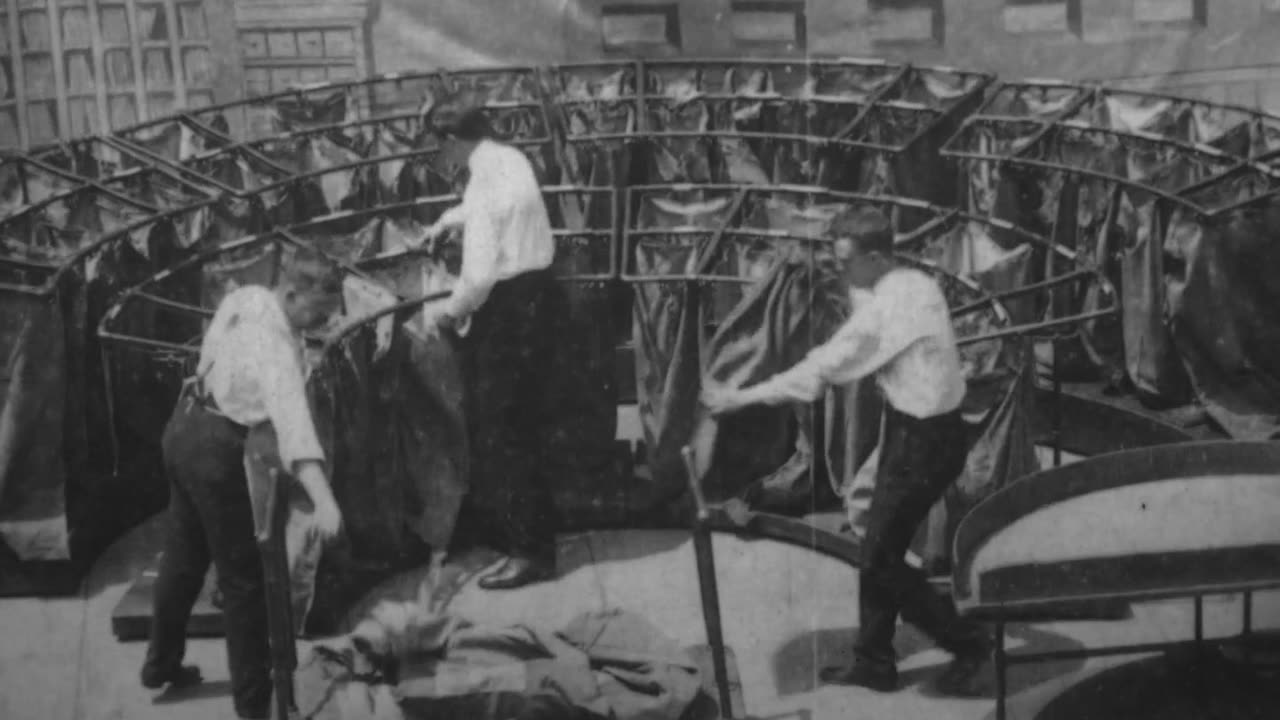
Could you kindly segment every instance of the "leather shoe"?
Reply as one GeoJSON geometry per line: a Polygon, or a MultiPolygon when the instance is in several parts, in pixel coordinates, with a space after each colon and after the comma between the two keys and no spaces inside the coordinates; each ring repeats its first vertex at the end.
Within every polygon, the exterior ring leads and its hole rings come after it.
{"type": "Polygon", "coordinates": [[[202,676],[199,668],[193,665],[188,665],[162,671],[148,667],[144,667],[141,673],[141,683],[145,688],[154,690],[169,685],[176,689],[196,685],[202,682],[202,676]]]}
{"type": "Polygon", "coordinates": [[[828,684],[860,686],[880,692],[891,692],[897,690],[899,682],[896,666],[890,665],[881,665],[855,661],[852,665],[844,667],[831,667],[823,668],[820,672],[820,678],[823,682],[828,684]]]}
{"type": "Polygon", "coordinates": [[[983,694],[984,688],[980,676],[991,658],[993,649],[990,639],[984,637],[968,648],[956,653],[955,657],[937,680],[937,689],[942,694],[955,697],[974,697],[983,694]]]}
{"type": "Polygon", "coordinates": [[[477,585],[483,590],[496,590],[515,589],[529,584],[553,579],[555,575],[554,567],[552,563],[523,556],[512,556],[501,566],[496,570],[480,578],[477,585]]]}

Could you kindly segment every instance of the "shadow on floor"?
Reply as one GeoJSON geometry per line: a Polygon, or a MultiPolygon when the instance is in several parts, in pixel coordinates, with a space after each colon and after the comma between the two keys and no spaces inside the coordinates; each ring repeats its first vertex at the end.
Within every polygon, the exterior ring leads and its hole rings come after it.
{"type": "MultiPolygon", "coordinates": [[[[380,602],[405,602],[422,600],[424,587],[429,583],[429,563],[398,574],[372,587],[346,612],[342,630],[347,631],[367,615],[380,602]]],[[[485,548],[477,548],[450,558],[442,577],[432,586],[426,590],[426,594],[439,610],[446,609],[457,592],[480,573],[495,564],[502,556],[496,552],[485,548]]]]}
{"type": "Polygon", "coordinates": [[[161,550],[167,519],[167,511],[148,518],[126,532],[99,556],[84,581],[82,588],[83,597],[89,599],[116,585],[131,583],[145,570],[154,569],[157,564],[156,560],[161,550]]]}
{"type": "Polygon", "coordinates": [[[618,530],[594,531],[564,536],[559,539],[562,548],[567,544],[589,542],[591,550],[590,554],[569,553],[569,559],[563,551],[560,558],[576,565],[557,568],[561,575],[565,575],[580,567],[583,562],[602,563],[624,563],[673,551],[691,541],[691,534],[688,530],[618,530]]]}
{"type": "Polygon", "coordinates": [[[156,696],[152,702],[156,705],[169,705],[189,702],[193,700],[221,697],[230,697],[231,693],[230,681],[217,681],[215,682],[206,682],[193,686],[175,690],[171,688],[156,696]]]}
{"type": "Polygon", "coordinates": [[[1161,655],[1127,663],[1101,672],[1079,682],[1054,698],[1036,715],[1035,720],[1202,720],[1206,719],[1259,720],[1280,716],[1280,685],[1211,653],[1200,659],[1185,656],[1161,655]]]}
{"type": "MultiPolygon", "coordinates": [[[[822,667],[849,664],[852,660],[852,649],[858,628],[841,628],[803,634],[792,639],[775,654],[773,661],[774,674],[779,696],[784,697],[811,692],[819,687],[818,674],[822,667]]],[[[1080,670],[1084,660],[1065,660],[1016,666],[1009,674],[1009,695],[1013,695],[1056,678],[1080,670]]],[[[1082,648],[1081,644],[1064,636],[1020,626],[1008,629],[1009,638],[1024,641],[1018,652],[1046,652],[1082,648]]],[[[910,626],[900,626],[894,644],[900,658],[906,658],[935,647],[931,640],[910,626]]],[[[945,668],[945,662],[904,671],[900,676],[901,688],[923,683],[922,694],[930,697],[929,683],[945,668]]],[[[994,678],[994,671],[989,668],[987,672],[994,678]]],[[[994,689],[994,681],[985,683],[994,689]]]]}
{"type": "MultiPolygon", "coordinates": [[[[602,563],[621,563],[671,551],[688,542],[687,534],[676,531],[653,531],[621,530],[576,533],[563,535],[558,539],[557,575],[563,578],[580,569],[602,563]]],[[[422,564],[379,583],[367,589],[345,614],[342,629],[349,629],[382,601],[403,602],[419,599],[421,589],[428,578],[429,565],[422,564]]],[[[439,587],[433,589],[432,596],[441,609],[448,607],[449,600],[464,586],[504,557],[499,553],[488,548],[479,547],[457,553],[450,559],[439,587]]]]}

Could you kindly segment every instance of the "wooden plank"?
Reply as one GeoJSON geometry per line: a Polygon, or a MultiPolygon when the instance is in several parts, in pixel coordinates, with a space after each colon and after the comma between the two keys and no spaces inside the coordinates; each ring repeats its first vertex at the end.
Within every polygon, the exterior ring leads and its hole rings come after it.
{"type": "MultiPolygon", "coordinates": [[[[145,640],[149,633],[152,615],[153,595],[158,565],[158,556],[132,583],[113,611],[111,621],[113,633],[120,642],[145,640]]],[[[193,608],[187,631],[188,637],[215,638],[224,636],[224,625],[221,611],[212,604],[214,574],[210,572],[206,577],[206,582],[193,608]]]]}
{"type": "Polygon", "coordinates": [[[19,134],[19,147],[29,147],[29,135],[27,125],[26,106],[25,71],[22,60],[20,29],[20,16],[18,12],[18,0],[8,0],[7,4],[10,21],[9,26],[9,41],[12,77],[11,79],[14,85],[14,112],[19,134]]]}
{"type": "Polygon", "coordinates": [[[174,103],[174,108],[185,108],[187,104],[186,72],[182,49],[180,22],[174,0],[164,0],[163,4],[164,10],[167,15],[167,24],[172,72],[174,103]]]}
{"type": "Polygon", "coordinates": [[[64,138],[71,135],[69,120],[69,110],[68,106],[65,61],[63,54],[63,41],[61,29],[61,11],[58,0],[47,0],[47,6],[50,40],[50,50],[54,75],[54,85],[56,98],[58,135],[64,138]]]}
{"type": "Polygon", "coordinates": [[[130,29],[130,47],[134,71],[135,114],[138,121],[144,121],[150,117],[146,94],[144,71],[142,56],[143,39],[138,15],[137,0],[126,0],[127,16],[130,29]]]}
{"type": "Polygon", "coordinates": [[[702,681],[702,691],[694,703],[686,712],[685,716],[693,720],[717,720],[721,718],[739,718],[746,717],[741,675],[733,648],[724,647],[730,699],[733,707],[726,711],[718,706],[718,691],[710,646],[705,643],[687,648],[689,654],[699,669],[699,675],[702,681]]]}
{"type": "Polygon", "coordinates": [[[99,132],[106,132],[110,126],[107,95],[107,85],[105,53],[101,20],[99,14],[98,1],[87,2],[90,29],[92,63],[96,76],[95,91],[98,113],[99,132]]]}

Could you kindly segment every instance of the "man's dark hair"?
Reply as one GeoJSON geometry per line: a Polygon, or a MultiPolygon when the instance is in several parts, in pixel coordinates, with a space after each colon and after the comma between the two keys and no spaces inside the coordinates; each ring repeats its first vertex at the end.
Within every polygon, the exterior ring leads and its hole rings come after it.
{"type": "Polygon", "coordinates": [[[833,220],[828,234],[834,239],[846,238],[852,241],[860,254],[878,253],[888,255],[893,251],[894,234],[891,222],[884,213],[875,208],[867,206],[857,206],[841,212],[833,220]]]}
{"type": "Polygon", "coordinates": [[[482,104],[476,103],[460,95],[445,98],[430,109],[424,117],[424,124],[427,129],[442,137],[451,137],[470,142],[475,142],[493,138],[494,132],[482,104]]]}
{"type": "Polygon", "coordinates": [[[327,295],[337,295],[343,292],[344,271],[332,260],[313,250],[297,248],[283,258],[279,281],[302,293],[319,293],[327,295]]]}

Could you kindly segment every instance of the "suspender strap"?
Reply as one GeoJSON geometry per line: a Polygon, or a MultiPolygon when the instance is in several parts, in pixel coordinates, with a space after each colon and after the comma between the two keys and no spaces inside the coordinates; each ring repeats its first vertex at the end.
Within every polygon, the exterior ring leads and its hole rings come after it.
{"type": "Polygon", "coordinates": [[[230,418],[220,411],[213,397],[204,386],[204,381],[213,365],[211,362],[203,371],[184,380],[182,388],[182,395],[200,406],[204,411],[232,422],[230,418]]]}

